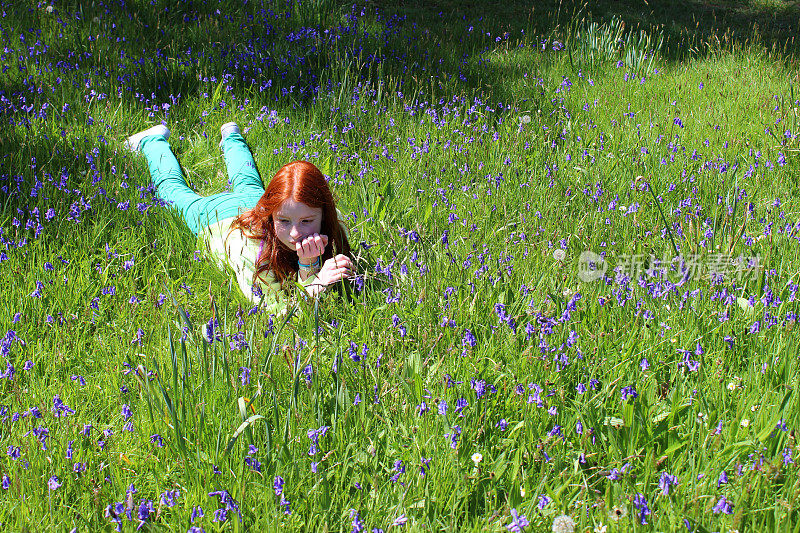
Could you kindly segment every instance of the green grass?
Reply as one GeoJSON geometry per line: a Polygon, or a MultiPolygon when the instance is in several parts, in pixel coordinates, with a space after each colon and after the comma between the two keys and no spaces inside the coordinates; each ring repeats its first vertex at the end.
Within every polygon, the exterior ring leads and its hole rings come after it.
{"type": "Polygon", "coordinates": [[[355,7],[329,2],[60,4],[53,10],[0,3],[0,122],[0,230],[0,445],[8,452],[1,457],[0,523],[9,531],[113,529],[118,514],[124,529],[291,530],[351,531],[362,519],[370,529],[505,531],[513,508],[531,522],[525,530],[550,530],[554,517],[567,513],[580,531],[685,530],[684,519],[697,531],[793,530],[798,521],[798,347],[796,327],[798,270],[798,107],[796,43],[783,25],[797,10],[770,2],[703,4],[566,3],[472,7],[453,2],[355,7]],[[264,180],[291,159],[308,159],[329,175],[358,254],[366,289],[332,291],[316,303],[293,295],[289,320],[272,317],[245,301],[230,276],[214,267],[179,217],[153,199],[146,162],[121,146],[127,135],[163,120],[172,131],[170,142],[191,184],[204,195],[225,189],[225,167],[217,145],[220,124],[239,122],[264,180]],[[605,253],[608,278],[589,282],[581,280],[581,252],[605,253]],[[683,277],[677,262],[654,278],[643,271],[676,258],[675,247],[699,269],[683,277]],[[641,281],[613,273],[634,255],[641,266],[641,281]],[[745,263],[724,263],[728,275],[716,280],[707,267],[722,256],[745,263]],[[220,338],[209,344],[203,328],[215,316],[220,338]],[[309,431],[327,427],[311,456],[309,431]],[[666,495],[658,483],[666,473],[678,478],[666,495]],[[290,515],[273,488],[280,475],[290,515]],[[216,492],[225,490],[237,504],[226,506],[216,492]],[[56,396],[74,412],[53,409],[56,396]]]}

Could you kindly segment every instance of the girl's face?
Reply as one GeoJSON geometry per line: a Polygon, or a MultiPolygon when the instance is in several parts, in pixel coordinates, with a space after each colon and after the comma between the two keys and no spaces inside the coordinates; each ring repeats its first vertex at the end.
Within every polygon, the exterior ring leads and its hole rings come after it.
{"type": "Polygon", "coordinates": [[[321,208],[312,208],[303,203],[288,198],[273,214],[274,229],[278,240],[292,251],[296,251],[296,243],[300,242],[305,238],[320,231],[323,212],[321,208]]]}

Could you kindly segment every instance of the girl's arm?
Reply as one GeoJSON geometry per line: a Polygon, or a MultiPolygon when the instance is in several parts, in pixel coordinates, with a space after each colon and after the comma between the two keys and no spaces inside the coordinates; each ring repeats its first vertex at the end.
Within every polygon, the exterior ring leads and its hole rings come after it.
{"type": "Polygon", "coordinates": [[[298,275],[298,279],[305,289],[308,294],[312,296],[317,296],[320,292],[320,285],[317,279],[317,275],[320,271],[319,262],[319,258],[316,259],[317,266],[314,266],[314,261],[305,267],[302,258],[299,262],[298,275]]]}
{"type": "MultiPolygon", "coordinates": [[[[305,278],[301,278],[301,282],[305,287],[307,292],[315,297],[325,291],[328,286],[341,280],[352,277],[353,273],[353,267],[351,259],[344,254],[340,254],[325,261],[320,270],[313,274],[307,274],[305,278]]],[[[300,268],[299,275],[302,275],[304,269],[300,268]]]]}
{"type": "Polygon", "coordinates": [[[321,257],[329,241],[328,236],[315,233],[296,243],[298,259],[298,278],[310,295],[316,296],[324,291],[328,285],[352,276],[352,263],[349,257],[341,254],[327,260],[321,265],[321,257]]]}

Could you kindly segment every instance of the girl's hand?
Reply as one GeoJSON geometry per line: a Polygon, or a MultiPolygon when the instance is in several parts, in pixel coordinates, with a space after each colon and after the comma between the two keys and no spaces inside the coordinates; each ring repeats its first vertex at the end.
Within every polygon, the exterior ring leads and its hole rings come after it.
{"type": "Polygon", "coordinates": [[[317,257],[322,256],[328,243],[328,236],[315,233],[305,238],[301,241],[295,243],[298,258],[302,263],[307,264],[315,261],[317,257]]]}
{"type": "Polygon", "coordinates": [[[320,285],[324,287],[336,282],[353,276],[353,266],[350,258],[342,254],[336,256],[325,261],[321,269],[317,274],[317,279],[320,285]]]}

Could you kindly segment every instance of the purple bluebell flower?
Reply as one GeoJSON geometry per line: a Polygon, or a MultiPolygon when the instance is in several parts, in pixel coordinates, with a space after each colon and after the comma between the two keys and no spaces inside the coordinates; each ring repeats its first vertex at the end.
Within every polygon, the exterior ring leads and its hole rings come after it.
{"type": "Polygon", "coordinates": [[[638,397],[638,393],[633,385],[629,385],[624,387],[620,390],[621,398],[623,402],[630,398],[636,399],[638,397]]]}
{"type": "Polygon", "coordinates": [[[465,329],[463,334],[462,341],[462,345],[466,348],[467,346],[471,347],[475,347],[477,344],[477,340],[471,330],[465,329]]]}
{"type": "Polygon", "coordinates": [[[726,500],[725,496],[721,496],[718,501],[712,509],[715,514],[723,513],[729,515],[733,513],[733,506],[726,500]]]}
{"type": "Polygon", "coordinates": [[[432,458],[426,458],[421,456],[420,459],[421,462],[420,467],[420,476],[423,477],[426,475],[426,469],[428,468],[432,458]]]}
{"type": "Polygon", "coordinates": [[[21,456],[21,451],[19,447],[13,445],[9,445],[7,449],[7,456],[9,456],[12,460],[16,460],[20,458],[21,456]]]}
{"type": "Polygon", "coordinates": [[[63,417],[68,416],[75,413],[75,411],[64,404],[59,395],[55,395],[53,399],[53,403],[52,412],[55,417],[63,417]]]}
{"type": "Polygon", "coordinates": [[[238,332],[230,335],[229,349],[232,351],[246,350],[249,346],[249,343],[246,341],[244,332],[238,332]]]}
{"type": "Polygon", "coordinates": [[[789,447],[785,447],[782,452],[782,457],[783,463],[786,467],[790,464],[794,464],[794,462],[792,458],[792,449],[789,447]]]}
{"type": "Polygon", "coordinates": [[[551,501],[551,497],[550,499],[547,495],[541,494],[538,498],[537,508],[542,511],[551,501]]]}
{"type": "Polygon", "coordinates": [[[408,518],[403,514],[399,516],[392,522],[391,527],[398,527],[406,524],[408,520],[408,518]]]}
{"type": "Polygon", "coordinates": [[[248,456],[244,459],[244,463],[248,465],[251,469],[252,470],[256,472],[261,472],[261,464],[256,458],[248,456]]]}
{"type": "Polygon", "coordinates": [[[678,368],[685,366],[689,371],[694,372],[698,371],[700,366],[700,362],[692,359],[691,357],[692,353],[688,350],[682,349],[678,349],[678,352],[682,354],[682,358],[678,363],[678,368]]]}
{"type": "Polygon", "coordinates": [[[497,316],[500,321],[506,323],[509,328],[514,332],[516,332],[516,322],[513,317],[509,316],[506,311],[506,306],[501,303],[495,303],[494,310],[497,316]]]}
{"type": "Polygon", "coordinates": [[[469,404],[469,403],[465,398],[461,397],[456,401],[455,412],[459,415],[457,416],[463,417],[463,410],[470,405],[469,404]]]}
{"type": "Polygon", "coordinates": [[[452,433],[445,434],[445,437],[450,439],[450,447],[455,450],[457,447],[459,437],[462,431],[461,427],[457,425],[452,425],[452,433]]]}
{"type": "MultiPolygon", "coordinates": [[[[131,345],[135,345],[142,346],[143,342],[144,334],[144,330],[141,328],[137,328],[137,330],[133,337],[131,341],[131,345]]],[[[131,303],[137,303],[132,301],[131,303]]]]}
{"type": "Polygon", "coordinates": [[[355,362],[361,361],[361,357],[358,351],[358,344],[357,344],[349,340],[348,354],[351,360],[355,362]]]}
{"type": "Polygon", "coordinates": [[[291,515],[291,508],[290,510],[291,502],[282,494],[280,498],[279,505],[283,507],[283,511],[285,515],[291,515]]]}
{"type": "Polygon", "coordinates": [[[180,491],[176,490],[173,491],[167,490],[161,494],[159,500],[161,504],[169,508],[173,507],[177,504],[176,499],[180,497],[180,491]]]}
{"type": "Polygon", "coordinates": [[[313,456],[318,452],[319,440],[322,437],[326,434],[329,428],[328,426],[322,426],[317,429],[312,429],[308,430],[307,435],[311,442],[309,450],[308,455],[313,456]]]}
{"type": "Polygon", "coordinates": [[[391,482],[395,483],[399,480],[400,476],[404,473],[406,469],[401,460],[397,460],[394,464],[393,470],[395,473],[390,479],[391,482]]]}
{"type": "Polygon", "coordinates": [[[669,495],[669,491],[671,486],[676,486],[679,482],[677,476],[669,474],[666,472],[662,472],[659,481],[659,487],[662,491],[662,494],[666,496],[669,495]]]}
{"type": "Polygon", "coordinates": [[[221,336],[219,332],[218,333],[219,324],[217,319],[212,317],[207,323],[202,326],[202,332],[204,340],[211,345],[215,340],[221,340],[221,336]]]}
{"type": "Polygon", "coordinates": [[[224,517],[223,521],[227,520],[227,511],[231,510],[237,512],[237,513],[241,519],[241,513],[238,502],[225,490],[219,490],[207,494],[209,497],[213,496],[217,496],[220,500],[220,504],[225,506],[224,509],[219,510],[225,510],[224,517]]]}
{"type": "Polygon", "coordinates": [[[479,398],[485,394],[486,388],[486,380],[476,380],[473,378],[470,382],[470,386],[476,393],[476,397],[479,398]]]}
{"type": "Polygon", "coordinates": [[[49,429],[43,426],[38,426],[30,431],[39,441],[42,447],[42,450],[47,450],[46,440],[49,438],[49,429]]]}
{"type": "Polygon", "coordinates": [[[123,503],[118,503],[114,504],[110,504],[106,507],[105,512],[105,516],[112,522],[116,524],[115,530],[119,532],[121,529],[122,519],[124,515],[125,509],[123,503]]]}
{"type": "Polygon", "coordinates": [[[351,533],[362,533],[365,531],[366,527],[364,522],[361,518],[359,514],[355,509],[350,509],[350,516],[352,519],[352,528],[351,533]]]}
{"type": "Polygon", "coordinates": [[[643,494],[637,493],[633,499],[633,504],[635,508],[639,511],[639,518],[640,524],[644,525],[648,523],[646,517],[651,514],[651,512],[648,506],[648,503],[643,494]]]}
{"type": "Polygon", "coordinates": [[[512,520],[510,524],[506,525],[507,530],[513,533],[521,533],[525,527],[530,525],[528,520],[527,520],[526,516],[518,514],[516,508],[512,508],[510,512],[512,520]]]}
{"type": "Polygon", "coordinates": [[[190,518],[190,519],[193,524],[196,520],[205,516],[204,510],[200,506],[196,506],[192,508],[192,512],[190,518]]]}

